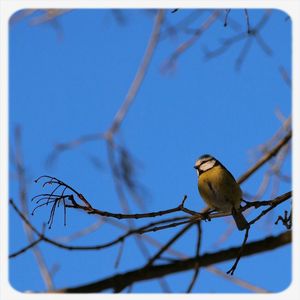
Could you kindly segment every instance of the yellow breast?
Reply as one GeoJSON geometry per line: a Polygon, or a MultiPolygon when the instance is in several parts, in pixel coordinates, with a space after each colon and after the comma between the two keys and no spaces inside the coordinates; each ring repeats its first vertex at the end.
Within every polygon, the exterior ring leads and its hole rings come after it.
{"type": "Polygon", "coordinates": [[[221,211],[231,211],[233,207],[239,208],[242,196],[242,192],[239,186],[235,180],[229,172],[223,167],[219,165],[201,174],[198,178],[198,187],[200,195],[210,208],[214,208],[221,211]]]}

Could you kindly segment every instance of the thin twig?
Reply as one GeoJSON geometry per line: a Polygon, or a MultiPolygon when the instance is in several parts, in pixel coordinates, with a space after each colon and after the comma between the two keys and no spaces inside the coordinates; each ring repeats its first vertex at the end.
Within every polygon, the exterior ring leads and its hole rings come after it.
{"type": "MultiPolygon", "coordinates": [[[[242,279],[237,277],[238,276],[233,277],[227,274],[214,266],[210,265],[212,266],[204,267],[207,271],[222,277],[227,280],[234,284],[238,285],[253,292],[260,293],[264,292],[269,292],[269,291],[265,289],[252,284],[242,279]]],[[[178,259],[188,259],[187,255],[173,248],[169,247],[166,251],[166,253],[167,253],[174,256],[178,259]]],[[[148,242],[150,244],[159,249],[164,246],[163,245],[163,244],[152,237],[148,235],[143,235],[144,240],[148,242]]],[[[128,227],[122,223],[117,222],[113,219],[108,219],[107,222],[123,230],[128,230],[128,227]]]]}
{"type": "Polygon", "coordinates": [[[247,29],[247,33],[250,34],[251,33],[250,24],[248,10],[246,9],[244,9],[244,11],[246,19],[247,29]]]}
{"type": "Polygon", "coordinates": [[[261,29],[265,26],[271,14],[272,10],[267,10],[258,23],[252,28],[250,28],[250,23],[248,14],[247,10],[244,10],[247,24],[247,32],[242,32],[238,33],[232,37],[223,40],[222,44],[214,50],[212,51],[205,49],[205,58],[210,59],[220,55],[224,53],[232,46],[243,40],[246,40],[235,62],[235,66],[238,71],[245,60],[248,53],[252,44],[252,39],[253,41],[254,37],[258,44],[267,55],[272,55],[272,50],[267,44],[259,33],[261,29]]]}
{"type": "Polygon", "coordinates": [[[118,253],[114,266],[116,268],[118,268],[121,258],[124,248],[125,242],[124,244],[124,239],[123,239],[120,245],[118,253]]]}
{"type": "MultiPolygon", "coordinates": [[[[204,220],[209,220],[213,218],[223,217],[232,214],[229,212],[205,213],[199,213],[185,208],[184,205],[187,197],[185,195],[181,204],[174,208],[152,212],[132,214],[130,213],[121,214],[123,213],[114,213],[93,208],[82,194],[78,192],[67,184],[56,178],[44,175],[43,178],[47,178],[47,181],[43,184],[51,184],[55,183],[66,187],[75,193],[77,197],[85,203],[89,204],[83,206],[78,204],[75,200],[73,195],[54,195],[53,192],[49,195],[52,197],[50,202],[53,202],[54,204],[51,210],[50,217],[51,222],[52,222],[56,205],[65,198],[71,201],[72,204],[67,204],[64,202],[65,207],[68,208],[80,209],[85,211],[89,214],[93,214],[120,219],[132,219],[151,218],[165,215],[170,214],[177,212],[184,212],[188,214],[192,215],[191,221],[204,220]]],[[[255,206],[257,208],[264,205],[273,205],[274,199],[267,201],[251,202],[247,202],[246,206],[240,209],[241,211],[245,210],[249,207],[255,206]]],[[[43,204],[38,205],[38,207],[45,205],[49,202],[49,197],[47,198],[47,194],[41,194],[33,198],[37,203],[42,199],[47,199],[47,202],[43,204]]],[[[114,177],[117,185],[117,191],[122,192],[121,199],[125,199],[121,188],[117,179],[115,175],[114,177]]],[[[279,196],[285,198],[280,200],[276,199],[276,201],[284,201],[290,197],[291,197],[291,191],[290,194],[279,196]]],[[[253,172],[257,169],[262,162],[260,161],[254,167],[250,169],[253,172]]],[[[170,224],[158,229],[174,227],[178,225],[170,225],[170,224]]],[[[268,157],[274,155],[274,150],[274,149],[266,155],[268,157]]],[[[157,231],[158,227],[153,229],[146,231],[157,231]]],[[[263,162],[265,162],[267,158],[263,157],[263,162]]],[[[180,224],[188,223],[186,222],[181,222],[180,224]]],[[[280,151],[277,148],[276,151],[280,151]]],[[[125,207],[126,211],[128,209],[125,207]]],[[[114,164],[112,167],[114,168],[114,164]]]]}
{"type": "Polygon", "coordinates": [[[45,242],[51,244],[56,247],[68,250],[98,250],[110,247],[121,242],[131,235],[136,234],[143,232],[143,230],[149,227],[153,227],[156,224],[161,224],[183,219],[186,219],[186,217],[170,218],[171,219],[162,220],[148,224],[138,228],[128,230],[126,233],[113,240],[109,242],[97,245],[89,246],[71,246],[61,243],[49,238],[45,235],[37,230],[29,221],[23,213],[21,212],[12,199],[10,199],[10,203],[14,209],[20,217],[27,225],[27,226],[31,228],[32,231],[36,233],[38,237],[42,239],[45,242]]]}
{"type": "Polygon", "coordinates": [[[280,214],[274,224],[277,225],[281,220],[282,224],[286,227],[286,229],[290,230],[292,226],[292,212],[291,210],[289,214],[288,215],[288,211],[286,210],[285,209],[284,214],[283,218],[280,214]]]}
{"type": "Polygon", "coordinates": [[[187,290],[187,293],[190,293],[192,290],[195,284],[198,277],[200,268],[199,263],[200,251],[202,235],[201,223],[199,222],[196,223],[197,231],[198,235],[197,236],[196,250],[196,254],[195,257],[197,261],[195,264],[194,274],[191,282],[187,290]]]}
{"type": "Polygon", "coordinates": [[[205,269],[214,274],[222,277],[227,280],[228,280],[233,283],[250,291],[256,293],[270,293],[270,291],[264,288],[259,287],[244,280],[240,279],[235,276],[234,277],[227,274],[214,266],[209,266],[205,269]]]}
{"type": "MultiPolygon", "coordinates": [[[[273,209],[277,206],[291,197],[292,193],[288,192],[272,200],[262,201],[248,202],[246,206],[242,209],[250,208],[248,207],[253,207],[257,208],[263,206],[269,205],[270,207],[267,209],[261,212],[259,216],[252,220],[249,224],[250,225],[254,224],[256,222],[263,216],[268,212],[273,209]]],[[[233,265],[229,271],[227,271],[227,274],[233,275],[236,269],[241,257],[248,238],[250,227],[246,229],[246,230],[243,242],[239,252],[233,265]]],[[[195,278],[198,274],[197,268],[195,272],[195,278]]],[[[156,227],[154,231],[160,230],[156,227]]]]}
{"type": "MultiPolygon", "coordinates": [[[[13,163],[15,163],[18,179],[19,185],[19,196],[21,203],[22,211],[24,215],[29,215],[27,192],[27,186],[26,169],[24,164],[24,160],[21,149],[22,149],[21,144],[22,144],[21,135],[21,128],[16,126],[15,133],[15,142],[16,152],[13,163]]],[[[45,285],[48,290],[52,290],[54,288],[54,284],[50,273],[47,266],[44,258],[40,250],[36,244],[28,248],[32,250],[35,258],[42,278],[45,285]]],[[[31,245],[36,241],[30,226],[29,227],[27,222],[23,223],[25,232],[28,240],[31,245]]]]}
{"type": "Polygon", "coordinates": [[[125,117],[138,91],[145,76],[152,58],[155,49],[159,40],[161,26],[163,22],[164,16],[164,10],[158,10],[154,23],[153,31],[152,31],[150,39],[140,66],[131,85],[123,103],[116,114],[113,121],[111,126],[107,133],[107,136],[111,136],[116,133],[125,117]]]}
{"type": "MultiPolygon", "coordinates": [[[[192,258],[177,260],[167,264],[153,265],[135,269],[124,273],[120,273],[109,277],[85,284],[72,287],[69,287],[54,291],[60,293],[94,293],[117,287],[121,284],[123,288],[129,286],[133,283],[162,277],[168,275],[193,269],[197,260],[199,263],[199,267],[204,267],[229,260],[234,259],[240,250],[240,247],[234,247],[228,249],[215,252],[202,254],[198,259],[192,258]]],[[[269,251],[285,245],[291,243],[291,232],[289,231],[276,236],[271,236],[246,244],[243,252],[242,257],[269,251]]]]}
{"type": "Polygon", "coordinates": [[[163,253],[176,241],[194,224],[190,223],[188,225],[183,228],[172,238],[163,246],[162,246],[156,254],[148,261],[147,265],[152,265],[156,260],[160,258],[163,253]]]}
{"type": "Polygon", "coordinates": [[[225,18],[224,23],[224,27],[227,27],[228,23],[228,17],[231,10],[232,9],[226,9],[225,18]]]}
{"type": "Polygon", "coordinates": [[[253,207],[258,208],[264,206],[270,206],[274,208],[275,207],[292,197],[292,191],[289,191],[275,198],[270,200],[258,201],[249,202],[244,200],[246,203],[247,204],[243,207],[242,207],[241,211],[244,211],[250,207],[253,207]]]}
{"type": "Polygon", "coordinates": [[[196,42],[209,27],[213,25],[213,24],[218,18],[221,12],[221,11],[217,10],[216,9],[198,29],[197,29],[192,37],[180,45],[176,49],[168,60],[163,67],[163,70],[167,70],[174,66],[179,57],[196,42]]]}
{"type": "Polygon", "coordinates": [[[292,136],[292,132],[290,130],[285,137],[280,141],[279,141],[277,145],[267,153],[253,166],[246,172],[241,176],[238,178],[237,182],[240,184],[247,180],[250,176],[268,161],[277,154],[282,147],[289,142],[292,136]]]}
{"type": "Polygon", "coordinates": [[[242,256],[243,252],[244,249],[248,238],[250,227],[246,229],[243,242],[241,246],[235,261],[233,265],[230,270],[229,270],[225,273],[232,275],[233,275],[242,256]]]}
{"type": "Polygon", "coordinates": [[[290,75],[286,69],[283,65],[280,65],[278,68],[281,76],[283,80],[287,85],[289,87],[291,87],[292,83],[290,76],[290,75]]]}
{"type": "Polygon", "coordinates": [[[43,237],[39,237],[39,238],[32,242],[30,244],[23,248],[18,251],[15,252],[10,254],[9,257],[10,259],[19,256],[19,255],[24,253],[28,250],[32,248],[36,245],[43,240],[43,237]]]}

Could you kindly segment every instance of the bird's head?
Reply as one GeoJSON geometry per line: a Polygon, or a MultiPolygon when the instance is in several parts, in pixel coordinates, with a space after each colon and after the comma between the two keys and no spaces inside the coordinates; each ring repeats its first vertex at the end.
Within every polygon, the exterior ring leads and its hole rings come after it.
{"type": "Polygon", "coordinates": [[[216,158],[208,154],[207,154],[200,156],[196,161],[194,167],[197,171],[198,176],[202,173],[209,170],[210,169],[214,167],[217,162],[216,158]]]}

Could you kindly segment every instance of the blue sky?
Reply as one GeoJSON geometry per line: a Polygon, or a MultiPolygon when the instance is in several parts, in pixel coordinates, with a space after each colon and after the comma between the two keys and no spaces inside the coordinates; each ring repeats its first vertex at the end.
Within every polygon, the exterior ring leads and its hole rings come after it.
{"type": "MultiPolygon", "coordinates": [[[[142,187],[146,212],[178,206],[184,194],[188,195],[187,206],[198,211],[204,207],[197,190],[197,179],[193,165],[198,156],[209,153],[215,156],[237,177],[244,173],[256,160],[258,146],[269,140],[282,124],[278,117],[278,110],[287,118],[291,112],[291,89],[283,80],[277,68],[283,65],[289,74],[291,70],[291,22],[282,11],[273,11],[266,25],[260,33],[273,52],[268,56],[255,41],[239,71],[235,70],[235,62],[245,41],[237,43],[224,54],[209,60],[204,58],[204,49],[216,49],[223,39],[237,35],[232,24],[238,23],[242,32],[247,29],[243,10],[230,12],[228,28],[223,26],[224,16],[212,25],[195,44],[180,56],[174,69],[162,72],[164,64],[179,45],[191,36],[183,31],[160,40],[145,79],[123,123],[117,140],[125,145],[138,164],[136,178],[142,187]]],[[[58,31],[49,23],[31,26],[29,21],[39,13],[12,24],[10,32],[10,127],[11,149],[16,148],[13,135],[15,126],[20,126],[22,131],[22,149],[27,175],[28,199],[44,191],[32,181],[40,175],[47,174],[60,178],[84,194],[94,207],[120,213],[121,208],[115,191],[103,141],[94,141],[62,153],[51,166],[45,162],[56,144],[73,140],[83,135],[102,132],[108,129],[130,86],[144,53],[152,29],[155,11],[123,11],[124,23],[118,23],[111,10],[79,10],[66,13],[57,19],[58,31]],[[91,162],[96,158],[100,167],[91,162]]],[[[125,245],[119,269],[113,268],[119,247],[110,248],[100,252],[72,252],[41,244],[40,248],[50,269],[57,264],[59,267],[53,278],[56,289],[88,282],[144,265],[144,259],[131,238],[125,245]]],[[[241,259],[235,276],[273,292],[284,290],[290,284],[290,245],[270,252],[241,259]]],[[[10,281],[13,287],[19,290],[43,291],[45,288],[32,252],[28,252],[10,261],[10,281]]],[[[218,249],[214,244],[230,225],[230,217],[203,223],[203,236],[201,254],[241,244],[244,235],[236,230],[218,249]]],[[[46,233],[53,238],[67,236],[97,221],[96,217],[70,210],[67,216],[67,226],[63,227],[63,213],[61,209],[56,214],[53,228],[46,233]]],[[[193,292],[249,292],[203,269],[193,292]]],[[[20,220],[12,210],[10,216],[10,252],[16,251],[28,244],[20,220]]],[[[90,245],[106,241],[122,232],[110,225],[104,225],[93,233],[72,243],[90,245]]],[[[268,226],[266,218],[257,223],[251,232],[249,241],[285,231],[283,226],[268,226]]],[[[193,272],[184,272],[166,278],[173,292],[184,292],[192,277],[193,272]]],[[[196,231],[191,230],[173,247],[187,256],[194,255],[196,231]]],[[[244,192],[256,194],[266,167],[241,186],[244,192]]],[[[161,292],[159,284],[153,281],[136,284],[131,292],[161,292]]],[[[10,176],[10,196],[19,204],[16,171],[11,163],[10,176]]],[[[176,24],[192,12],[180,10],[173,14],[166,10],[167,24],[176,24]]],[[[30,221],[39,229],[48,218],[49,211],[41,208],[30,221]]],[[[171,238],[177,231],[170,229],[149,236],[164,242],[171,238]]],[[[250,26],[256,25],[265,12],[261,10],[249,10],[250,26]]],[[[206,20],[211,12],[203,11],[188,28],[196,29],[206,20]]],[[[270,222],[290,207],[287,203],[275,211],[270,222]]],[[[290,182],[280,184],[278,195],[291,190],[290,182]]],[[[283,174],[290,175],[290,155],[282,167],[283,174]]],[[[231,267],[232,261],[217,265],[225,272],[231,267]]],[[[128,194],[132,212],[141,212],[128,194]]],[[[269,199],[273,191],[269,187],[262,199],[269,199]]],[[[154,246],[149,246],[150,253],[156,253],[154,246]]],[[[30,210],[35,205],[29,202],[30,210]]]]}

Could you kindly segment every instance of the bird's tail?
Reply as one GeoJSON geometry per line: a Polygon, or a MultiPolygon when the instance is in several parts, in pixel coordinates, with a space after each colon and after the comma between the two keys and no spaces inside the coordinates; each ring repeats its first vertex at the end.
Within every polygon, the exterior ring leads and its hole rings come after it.
{"type": "Polygon", "coordinates": [[[232,214],[238,229],[239,230],[241,231],[249,228],[249,224],[241,212],[236,211],[236,209],[233,209],[232,212],[232,214]]]}

